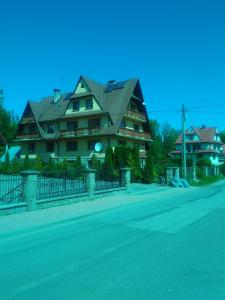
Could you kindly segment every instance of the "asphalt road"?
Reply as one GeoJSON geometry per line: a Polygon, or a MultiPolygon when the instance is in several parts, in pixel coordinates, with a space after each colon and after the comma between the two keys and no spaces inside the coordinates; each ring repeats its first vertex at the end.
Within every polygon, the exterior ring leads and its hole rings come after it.
{"type": "Polygon", "coordinates": [[[22,235],[17,235],[6,238],[0,239],[0,299],[43,300],[87,300],[108,300],[113,299],[120,300],[149,300],[181,300],[185,299],[225,300],[225,182],[221,182],[212,186],[186,193],[160,200],[150,201],[146,194],[146,201],[109,210],[90,216],[37,230],[31,230],[22,235]]]}

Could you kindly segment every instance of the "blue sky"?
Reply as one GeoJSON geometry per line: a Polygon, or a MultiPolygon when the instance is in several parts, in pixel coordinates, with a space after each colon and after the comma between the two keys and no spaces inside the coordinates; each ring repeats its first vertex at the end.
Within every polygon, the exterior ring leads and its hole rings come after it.
{"type": "MultiPolygon", "coordinates": [[[[28,99],[36,101],[45,96],[51,95],[54,88],[58,87],[65,91],[72,91],[78,79],[81,74],[98,81],[104,83],[111,79],[122,80],[135,77],[140,79],[150,118],[156,119],[161,123],[168,122],[177,129],[181,126],[180,113],[175,111],[155,113],[151,112],[166,109],[180,110],[182,103],[190,107],[215,104],[225,104],[225,0],[173,0],[105,1],[33,0],[0,0],[0,88],[4,88],[5,96],[5,107],[10,110],[14,110],[20,116],[28,99]]],[[[188,113],[187,125],[199,125],[218,126],[220,130],[225,130],[225,106],[203,108],[188,113]]]]}

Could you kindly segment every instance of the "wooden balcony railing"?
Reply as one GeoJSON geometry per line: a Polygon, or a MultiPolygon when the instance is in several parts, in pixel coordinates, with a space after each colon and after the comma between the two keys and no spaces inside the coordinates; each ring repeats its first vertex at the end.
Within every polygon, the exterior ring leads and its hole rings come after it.
{"type": "Polygon", "coordinates": [[[151,140],[151,137],[150,133],[142,132],[137,132],[133,130],[125,128],[120,128],[119,131],[119,135],[127,136],[129,137],[141,139],[146,140],[151,140]]]}
{"type": "Polygon", "coordinates": [[[125,113],[125,117],[129,117],[129,118],[141,120],[145,122],[147,121],[146,118],[146,117],[143,113],[134,111],[132,110],[128,110],[126,114],[125,113]]]}
{"type": "Polygon", "coordinates": [[[17,134],[16,137],[17,140],[29,139],[33,140],[31,139],[35,139],[40,138],[40,137],[39,133],[30,133],[24,134],[20,133],[22,134],[17,134]]]}
{"type": "Polygon", "coordinates": [[[31,117],[23,117],[21,121],[22,123],[26,123],[34,121],[34,120],[33,116],[29,116],[31,117]]]}
{"type": "Polygon", "coordinates": [[[101,129],[100,127],[97,127],[93,128],[81,128],[74,130],[60,130],[59,135],[59,137],[68,137],[79,136],[92,135],[99,134],[101,129]]]}

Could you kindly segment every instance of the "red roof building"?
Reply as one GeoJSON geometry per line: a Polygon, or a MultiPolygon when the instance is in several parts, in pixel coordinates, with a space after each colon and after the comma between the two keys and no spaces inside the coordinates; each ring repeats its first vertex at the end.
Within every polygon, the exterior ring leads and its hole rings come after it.
{"type": "MultiPolygon", "coordinates": [[[[190,159],[196,160],[200,158],[209,158],[213,165],[219,165],[225,161],[225,148],[220,138],[220,133],[216,127],[207,127],[203,125],[202,127],[191,127],[186,130],[185,136],[186,148],[187,158],[192,158],[190,159]]],[[[170,153],[173,158],[181,158],[182,152],[182,133],[178,138],[175,143],[175,150],[170,153]]]]}

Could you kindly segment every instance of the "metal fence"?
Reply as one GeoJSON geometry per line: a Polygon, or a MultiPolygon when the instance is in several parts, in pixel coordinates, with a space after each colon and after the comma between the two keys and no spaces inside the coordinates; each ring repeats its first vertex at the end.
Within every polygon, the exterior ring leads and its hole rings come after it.
{"type": "Polygon", "coordinates": [[[24,180],[22,176],[18,175],[14,175],[0,174],[0,207],[3,206],[12,206],[13,204],[24,203],[23,190],[24,192],[24,180]]]}
{"type": "Polygon", "coordinates": [[[110,171],[102,169],[104,170],[102,170],[98,171],[95,176],[95,190],[97,191],[110,189],[122,187],[125,185],[125,182],[118,171],[110,171]]]}
{"type": "Polygon", "coordinates": [[[41,200],[45,199],[58,197],[62,196],[73,195],[79,194],[87,192],[87,188],[84,175],[79,175],[64,173],[45,173],[38,176],[37,187],[37,200],[41,200]]]}

